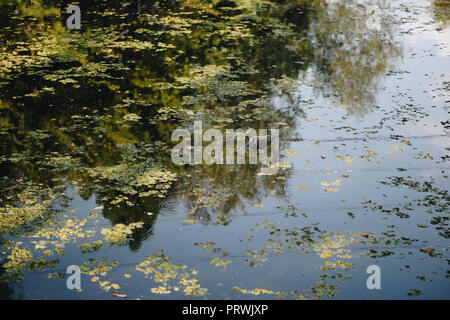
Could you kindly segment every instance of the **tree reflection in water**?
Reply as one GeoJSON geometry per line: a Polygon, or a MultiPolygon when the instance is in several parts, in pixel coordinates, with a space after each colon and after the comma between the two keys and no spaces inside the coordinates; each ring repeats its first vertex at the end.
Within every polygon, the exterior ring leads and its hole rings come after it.
{"type": "Polygon", "coordinates": [[[232,211],[243,207],[245,200],[254,201],[270,195],[283,199],[292,170],[286,166],[275,176],[260,176],[257,165],[214,165],[176,166],[170,160],[171,134],[175,128],[191,126],[195,120],[201,120],[205,128],[231,129],[242,128],[280,128],[280,150],[300,138],[293,135],[303,115],[300,96],[292,95],[299,75],[313,69],[318,78],[317,92],[333,96],[353,114],[364,115],[374,106],[378,82],[399,53],[388,24],[379,33],[368,30],[364,23],[363,9],[346,1],[327,5],[320,0],[252,1],[222,1],[214,5],[201,1],[190,1],[189,6],[177,1],[130,1],[126,7],[117,1],[83,2],[83,29],[69,32],[62,23],[65,4],[54,6],[45,1],[20,1],[11,6],[3,5],[0,11],[0,25],[4,28],[0,36],[0,121],[1,125],[0,166],[2,203],[18,208],[27,201],[13,197],[31,185],[43,189],[74,184],[83,200],[96,194],[97,204],[103,206],[102,214],[115,225],[143,221],[145,227],[133,230],[130,248],[136,251],[152,231],[152,225],[164,204],[182,198],[192,217],[201,217],[204,223],[210,222],[215,214],[226,216],[232,211]],[[272,99],[274,95],[283,96],[288,103],[282,108],[276,108],[272,99]]]}

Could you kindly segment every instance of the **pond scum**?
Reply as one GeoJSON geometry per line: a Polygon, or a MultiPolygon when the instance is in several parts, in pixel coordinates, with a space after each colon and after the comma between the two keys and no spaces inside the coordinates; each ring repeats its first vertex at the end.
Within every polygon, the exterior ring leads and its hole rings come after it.
{"type": "MultiPolygon", "coordinates": [[[[400,50],[391,37],[389,27],[374,35],[350,18],[360,11],[350,6],[334,8],[323,0],[241,1],[161,1],[156,5],[146,4],[138,8],[136,0],[120,6],[113,1],[93,1],[83,4],[83,28],[78,31],[66,29],[64,11],[69,2],[54,6],[47,1],[0,1],[0,189],[0,286],[8,288],[22,282],[27,276],[42,272],[50,281],[67,277],[60,260],[69,255],[79,255],[81,272],[101,290],[116,297],[143,298],[179,295],[204,299],[224,285],[204,287],[202,270],[193,265],[175,264],[163,250],[156,251],[121,274],[121,259],[113,250],[124,247],[136,253],[151,234],[159,213],[176,197],[182,197],[187,210],[180,224],[226,227],[234,221],[230,211],[242,209],[247,201],[262,209],[261,199],[268,196],[283,198],[294,171],[290,163],[282,162],[278,173],[271,177],[260,175],[259,165],[223,166],[176,166],[170,161],[171,134],[175,128],[187,128],[199,118],[204,126],[221,130],[241,128],[279,128],[281,157],[295,157],[299,153],[288,148],[290,143],[302,141],[296,134],[297,121],[304,116],[302,98],[292,93],[300,74],[311,68],[317,75],[310,85],[346,106],[348,114],[361,116],[373,109],[379,77],[386,73],[393,58],[400,56],[400,50]],[[344,47],[336,51],[336,31],[352,27],[341,41],[350,43],[349,38],[360,39],[360,50],[352,59],[344,47]],[[145,292],[132,297],[127,291],[127,282],[136,278],[149,280],[145,292]],[[95,207],[86,214],[71,204],[74,199],[87,200],[95,196],[95,207]],[[287,108],[276,108],[273,102],[274,96],[290,102],[287,108]]],[[[318,299],[338,296],[340,283],[348,281],[361,256],[372,259],[396,255],[402,258],[414,250],[427,257],[446,260],[445,249],[430,247],[426,240],[397,235],[393,225],[380,235],[350,230],[343,232],[326,231],[319,223],[298,222],[309,215],[292,205],[277,208],[285,217],[284,221],[262,220],[241,238],[242,247],[238,253],[217,246],[213,238],[190,244],[208,254],[208,272],[227,273],[236,265],[258,270],[286,253],[317,257],[315,283],[296,290],[246,287],[245,283],[230,283],[228,293],[231,297],[265,296],[282,299],[318,299]]],[[[380,183],[388,187],[406,187],[425,196],[387,208],[373,200],[364,199],[361,205],[366,211],[407,219],[417,207],[428,208],[429,220],[416,226],[421,229],[433,226],[439,236],[448,241],[449,197],[447,190],[435,186],[433,181],[421,181],[393,176],[380,183]]],[[[374,162],[379,154],[370,148],[362,155],[337,154],[335,160],[350,166],[357,161],[374,162]]],[[[320,182],[321,192],[338,193],[349,174],[350,170],[341,177],[320,182]]],[[[433,0],[437,22],[447,21],[448,6],[433,0]]],[[[405,152],[412,143],[404,140],[391,146],[390,156],[405,152]]],[[[418,109],[408,115],[412,121],[426,112],[418,109]]],[[[419,159],[434,160],[430,154],[417,153],[419,159]]],[[[413,288],[406,294],[410,296],[422,295],[420,290],[413,288]]],[[[299,193],[310,188],[306,183],[297,187],[299,193]]]]}

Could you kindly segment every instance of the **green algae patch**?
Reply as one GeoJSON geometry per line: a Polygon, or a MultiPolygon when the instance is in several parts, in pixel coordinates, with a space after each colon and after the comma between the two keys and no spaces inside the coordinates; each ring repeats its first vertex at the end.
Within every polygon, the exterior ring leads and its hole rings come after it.
{"type": "Polygon", "coordinates": [[[44,188],[37,186],[28,186],[16,195],[17,200],[15,205],[6,204],[4,207],[0,207],[0,232],[3,232],[11,234],[18,228],[31,224],[37,220],[42,220],[46,216],[47,216],[54,202],[61,193],[57,192],[50,188],[44,188]]]}

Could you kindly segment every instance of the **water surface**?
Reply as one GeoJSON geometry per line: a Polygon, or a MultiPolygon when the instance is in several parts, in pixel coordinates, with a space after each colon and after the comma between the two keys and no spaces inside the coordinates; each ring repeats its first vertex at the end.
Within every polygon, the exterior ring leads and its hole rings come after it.
{"type": "Polygon", "coordinates": [[[212,4],[193,0],[188,4],[169,1],[82,2],[82,30],[67,30],[65,4],[55,7],[43,1],[0,1],[0,151],[0,297],[16,299],[238,299],[449,299],[449,197],[448,193],[450,48],[449,5],[447,1],[265,1],[220,1],[212,4]],[[175,165],[171,160],[171,133],[177,128],[192,129],[194,121],[202,121],[204,128],[231,129],[280,129],[281,169],[274,175],[262,175],[260,165],[175,165]],[[82,272],[81,290],[68,290],[66,268],[70,265],[79,265],[82,272]],[[368,290],[366,268],[376,264],[381,270],[381,290],[368,290]],[[380,29],[370,28],[367,7],[372,4],[380,9],[380,29]]]}

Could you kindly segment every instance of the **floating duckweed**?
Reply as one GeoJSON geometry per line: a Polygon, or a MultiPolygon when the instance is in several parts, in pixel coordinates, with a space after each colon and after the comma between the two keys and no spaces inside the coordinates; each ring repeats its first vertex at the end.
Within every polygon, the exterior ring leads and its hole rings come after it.
{"type": "Polygon", "coordinates": [[[0,232],[12,233],[14,231],[19,227],[32,222],[39,218],[43,218],[45,214],[50,208],[53,202],[59,195],[59,194],[49,189],[44,189],[34,186],[30,186],[18,194],[17,197],[19,200],[17,206],[6,205],[6,206],[0,208],[0,232]]]}
{"type": "Polygon", "coordinates": [[[160,286],[156,288],[152,288],[150,289],[152,293],[157,294],[170,294],[171,292],[171,290],[169,290],[165,287],[164,286],[160,286]]]}
{"type": "Polygon", "coordinates": [[[207,293],[207,289],[201,287],[198,283],[198,279],[190,278],[197,273],[194,269],[191,276],[190,272],[181,271],[187,269],[187,266],[181,265],[176,265],[171,263],[171,259],[163,254],[161,251],[156,256],[148,256],[146,260],[145,260],[137,265],[136,270],[144,273],[149,278],[158,283],[163,284],[158,288],[153,288],[150,290],[154,293],[165,294],[169,294],[172,289],[178,288],[178,286],[182,286],[184,289],[184,293],[187,297],[191,295],[198,296],[202,296],[207,293]],[[162,287],[164,289],[158,289],[162,287]]]}
{"type": "Polygon", "coordinates": [[[244,294],[258,295],[263,294],[280,294],[283,292],[279,291],[275,292],[276,291],[261,288],[251,289],[253,290],[244,289],[236,286],[232,288],[234,289],[232,290],[238,291],[244,294]]]}
{"type": "Polygon", "coordinates": [[[128,225],[121,224],[117,224],[112,228],[103,228],[101,231],[102,234],[105,235],[104,240],[111,245],[119,245],[127,243],[128,236],[132,234],[134,229],[143,227],[143,222],[135,222],[137,223],[132,223],[128,225]]]}
{"type": "Polygon", "coordinates": [[[211,264],[218,267],[219,266],[225,266],[231,263],[231,261],[229,260],[223,259],[217,258],[219,257],[215,257],[210,261],[210,265],[211,264]]]}

